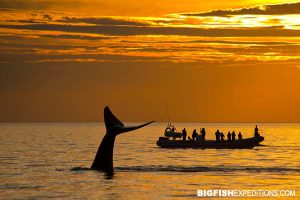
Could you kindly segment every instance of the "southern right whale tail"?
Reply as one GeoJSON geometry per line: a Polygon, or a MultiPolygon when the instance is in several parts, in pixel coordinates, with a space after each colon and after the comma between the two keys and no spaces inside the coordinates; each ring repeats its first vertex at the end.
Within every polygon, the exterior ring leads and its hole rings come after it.
{"type": "Polygon", "coordinates": [[[113,172],[113,152],[115,137],[120,134],[123,133],[135,130],[143,127],[154,122],[154,121],[149,122],[138,126],[131,126],[125,127],[123,123],[112,113],[110,109],[106,106],[104,110],[104,118],[106,129],[106,133],[100,145],[91,168],[101,170],[109,173],[113,172]]]}
{"type": "Polygon", "coordinates": [[[117,135],[123,133],[135,130],[143,127],[154,122],[154,121],[149,122],[138,126],[129,126],[125,127],[123,123],[113,114],[109,108],[109,107],[106,106],[104,110],[104,118],[107,134],[117,135]]]}

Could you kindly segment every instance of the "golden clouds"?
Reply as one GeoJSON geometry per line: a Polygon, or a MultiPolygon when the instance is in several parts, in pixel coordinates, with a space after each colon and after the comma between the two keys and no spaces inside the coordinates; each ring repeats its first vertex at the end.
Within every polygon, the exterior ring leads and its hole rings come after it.
{"type": "MultiPolygon", "coordinates": [[[[300,52],[300,10],[286,9],[291,4],[257,6],[245,8],[210,11],[182,9],[176,13],[160,16],[137,16],[147,11],[139,11],[134,15],[123,17],[127,11],[118,10],[118,4],[110,15],[103,16],[102,10],[99,15],[81,12],[74,5],[76,13],[66,12],[71,10],[64,8],[64,12],[49,12],[59,4],[41,4],[38,11],[32,11],[31,4],[24,3],[17,6],[16,1],[2,1],[16,6],[1,9],[0,18],[0,87],[2,94],[0,101],[0,108],[7,108],[3,118],[9,115],[13,119],[21,113],[28,113],[34,116],[42,116],[46,119],[74,119],[87,120],[94,108],[109,102],[117,106],[122,104],[122,109],[136,108],[145,109],[155,117],[161,109],[159,102],[169,101],[168,93],[176,96],[170,103],[178,114],[177,120],[196,120],[200,119],[198,113],[206,113],[200,120],[206,121],[219,121],[284,120],[295,121],[299,115],[298,103],[300,96],[294,92],[300,90],[296,80],[299,80],[300,52]],[[31,111],[35,104],[42,108],[46,107],[50,111],[57,110],[49,117],[37,110],[31,111]],[[73,113],[74,108],[69,107],[63,116],[60,112],[69,105],[69,98],[75,101],[77,111],[73,113]],[[266,113],[256,113],[254,108],[265,109],[266,113]],[[28,101],[18,102],[22,95],[28,97],[28,101]],[[282,111],[285,115],[273,115],[273,111],[282,111]],[[84,110],[86,104],[91,106],[90,110],[84,110]],[[182,102],[189,102],[183,106],[187,109],[182,109],[182,102]],[[111,15],[120,11],[118,16],[111,15]],[[184,112],[193,113],[186,116],[184,112]],[[275,99],[270,104],[269,99],[275,99]],[[102,92],[108,95],[103,97],[102,92]],[[239,111],[244,109],[245,113],[239,111]]],[[[147,3],[143,1],[143,9],[151,11],[155,6],[148,8],[147,3]]],[[[62,0],[62,7],[74,6],[62,0]]],[[[164,1],[173,9],[174,2],[164,1]]],[[[117,1],[106,2],[111,5],[117,1]]],[[[160,13],[163,9],[155,13],[160,13]]]]}
{"type": "Polygon", "coordinates": [[[292,0],[287,0],[283,1],[277,0],[266,0],[262,1],[258,0],[236,1],[231,1],[217,0],[208,2],[205,0],[189,0],[188,2],[185,0],[166,0],[162,1],[156,0],[145,0],[141,1],[131,0],[123,1],[125,0],[113,0],[109,1],[105,0],[42,0],[44,1],[36,0],[0,0],[0,7],[3,8],[23,10],[42,10],[51,11],[68,12],[79,13],[87,15],[119,16],[160,16],[171,13],[190,12],[195,12],[228,8],[248,7],[259,4],[295,2],[292,0]]]}
{"type": "Polygon", "coordinates": [[[60,61],[65,62],[137,62],[142,61],[157,62],[155,61],[178,63],[198,63],[212,65],[226,65],[247,64],[247,62],[289,62],[298,65],[300,48],[299,49],[300,28],[298,18],[300,18],[300,10],[290,9],[291,5],[296,8],[300,3],[268,5],[228,10],[220,10],[198,13],[169,14],[164,17],[126,17],[78,16],[73,14],[39,11],[20,12],[15,10],[3,11],[0,16],[1,23],[0,30],[2,46],[5,51],[1,62],[14,62],[10,59],[20,55],[19,61],[30,62],[56,62],[60,61]],[[32,56],[23,56],[27,54],[32,56]]]}

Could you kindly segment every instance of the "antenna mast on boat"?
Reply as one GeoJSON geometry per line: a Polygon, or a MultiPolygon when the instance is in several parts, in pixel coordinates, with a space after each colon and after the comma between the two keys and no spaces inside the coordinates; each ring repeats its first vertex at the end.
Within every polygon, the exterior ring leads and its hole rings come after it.
{"type": "Polygon", "coordinates": [[[170,124],[169,114],[168,103],[166,104],[167,108],[167,116],[168,126],[172,124],[170,124]]]}

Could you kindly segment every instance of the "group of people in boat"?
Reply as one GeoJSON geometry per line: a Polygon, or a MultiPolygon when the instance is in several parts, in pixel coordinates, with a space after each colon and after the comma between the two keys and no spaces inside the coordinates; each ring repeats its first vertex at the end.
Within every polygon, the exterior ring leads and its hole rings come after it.
{"type": "MultiPolygon", "coordinates": [[[[218,129],[216,133],[215,132],[216,140],[217,141],[224,141],[224,137],[225,137],[224,133],[219,131],[218,129]]],[[[230,130],[227,135],[227,140],[230,141],[235,141],[236,139],[236,134],[234,130],[231,134],[230,130]]],[[[239,132],[238,137],[239,140],[242,140],[242,134],[243,133],[239,132]]]]}
{"type": "MultiPolygon", "coordinates": [[[[200,134],[197,133],[196,129],[193,130],[192,134],[192,138],[188,137],[190,139],[188,140],[197,141],[205,141],[206,133],[205,127],[200,129],[200,134]]],[[[216,141],[225,141],[225,137],[224,133],[217,130],[215,133],[216,141]]],[[[232,133],[230,132],[227,133],[227,140],[230,141],[235,141],[236,139],[236,135],[235,131],[232,131],[232,133]]],[[[182,135],[183,141],[186,141],[187,137],[187,132],[185,128],[182,131],[182,135]]],[[[257,124],[254,130],[254,135],[255,137],[259,137],[260,136],[258,126],[257,128],[257,124]]],[[[237,136],[238,136],[238,140],[242,140],[243,138],[242,134],[240,131],[237,136]]]]}

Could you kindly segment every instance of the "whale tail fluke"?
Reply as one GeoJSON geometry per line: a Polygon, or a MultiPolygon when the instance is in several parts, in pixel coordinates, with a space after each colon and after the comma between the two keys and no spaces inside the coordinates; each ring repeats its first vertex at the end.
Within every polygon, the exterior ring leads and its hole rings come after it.
{"type": "Polygon", "coordinates": [[[112,113],[110,109],[106,106],[104,110],[104,118],[106,129],[106,133],[103,138],[101,143],[96,154],[94,161],[91,167],[93,169],[101,170],[110,173],[114,172],[113,171],[113,151],[115,139],[117,135],[123,133],[135,130],[143,127],[153,122],[154,121],[150,122],[137,126],[133,126],[125,127],[123,123],[112,113]]]}
{"type": "Polygon", "coordinates": [[[135,130],[141,128],[154,122],[154,121],[149,122],[138,126],[131,126],[125,127],[123,123],[112,113],[108,106],[107,105],[104,109],[104,119],[107,132],[108,133],[119,134],[135,130]]]}

